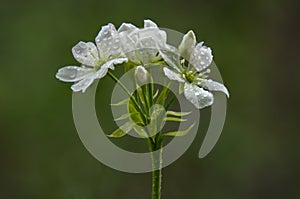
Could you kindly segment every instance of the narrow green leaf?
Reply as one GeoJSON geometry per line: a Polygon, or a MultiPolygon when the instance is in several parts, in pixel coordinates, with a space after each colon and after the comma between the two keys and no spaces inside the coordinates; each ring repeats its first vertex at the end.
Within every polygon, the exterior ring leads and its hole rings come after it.
{"type": "Polygon", "coordinates": [[[154,99],[158,96],[159,90],[158,88],[153,96],[153,100],[154,99]]]}
{"type": "Polygon", "coordinates": [[[165,102],[168,94],[169,92],[170,82],[168,85],[163,88],[158,97],[156,101],[157,105],[158,104],[164,105],[165,102]]]}
{"type": "Polygon", "coordinates": [[[112,106],[117,106],[126,105],[128,103],[129,99],[130,98],[127,98],[117,103],[113,104],[110,105],[112,106]]]}
{"type": "Polygon", "coordinates": [[[192,124],[189,128],[183,131],[168,132],[163,134],[163,136],[183,136],[187,134],[194,126],[196,124],[192,124]]]}
{"type": "Polygon", "coordinates": [[[176,95],[173,95],[165,107],[166,110],[168,110],[173,103],[174,103],[176,99],[176,95]]]}
{"type": "Polygon", "coordinates": [[[179,112],[171,111],[167,111],[167,115],[175,116],[179,117],[188,115],[192,112],[179,112]]]}
{"type": "Polygon", "coordinates": [[[180,118],[172,117],[165,117],[164,120],[166,121],[179,122],[183,122],[188,120],[180,118]]]}
{"type": "Polygon", "coordinates": [[[113,120],[117,121],[123,120],[129,118],[131,114],[127,113],[122,115],[118,118],[117,118],[113,120]]]}
{"type": "Polygon", "coordinates": [[[122,137],[130,132],[130,131],[133,127],[133,123],[131,121],[129,122],[128,122],[124,124],[119,128],[112,133],[112,134],[106,136],[113,138],[118,138],[122,137]]]}
{"type": "Polygon", "coordinates": [[[142,87],[138,87],[137,90],[138,95],[141,102],[143,106],[143,107],[148,108],[146,107],[147,103],[147,100],[144,92],[142,87]]]}
{"type": "Polygon", "coordinates": [[[143,122],[142,115],[144,113],[140,113],[139,110],[138,112],[132,101],[130,99],[128,109],[129,109],[130,117],[133,122],[138,125],[144,125],[144,120],[143,122]]]}

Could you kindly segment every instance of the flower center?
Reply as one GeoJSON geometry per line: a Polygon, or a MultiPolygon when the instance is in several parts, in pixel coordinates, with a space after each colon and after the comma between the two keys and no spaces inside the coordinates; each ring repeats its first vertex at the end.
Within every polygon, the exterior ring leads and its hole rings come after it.
{"type": "Polygon", "coordinates": [[[194,73],[191,71],[189,71],[184,74],[186,79],[189,83],[192,83],[194,81],[195,77],[194,73]]]}

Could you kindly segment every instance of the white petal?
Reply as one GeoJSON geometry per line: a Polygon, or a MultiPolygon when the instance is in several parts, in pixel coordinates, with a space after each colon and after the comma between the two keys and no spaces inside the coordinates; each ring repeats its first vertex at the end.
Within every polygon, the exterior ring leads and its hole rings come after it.
{"type": "MultiPolygon", "coordinates": [[[[155,42],[161,44],[165,44],[167,40],[166,32],[157,28],[146,28],[142,29],[138,29],[134,31],[131,32],[129,36],[135,43],[137,43],[144,39],[148,38],[152,38],[155,42]]],[[[155,47],[157,46],[152,46],[155,47]]]]}
{"type": "Polygon", "coordinates": [[[96,66],[99,61],[99,58],[97,49],[94,43],[90,42],[88,42],[86,43],[81,41],[73,47],[72,50],[73,55],[76,60],[81,63],[85,65],[92,66],[96,66]]]}
{"type": "Polygon", "coordinates": [[[110,60],[103,64],[100,68],[96,73],[94,78],[96,79],[100,79],[105,76],[108,70],[109,69],[114,70],[114,65],[120,64],[127,61],[127,58],[115,58],[117,59],[110,60]]]}
{"type": "Polygon", "coordinates": [[[212,93],[209,92],[201,88],[196,85],[188,84],[190,83],[185,83],[184,88],[184,94],[185,96],[196,108],[201,109],[208,106],[212,105],[214,99],[212,93]]]}
{"type": "Polygon", "coordinates": [[[119,35],[113,24],[109,24],[107,25],[102,27],[99,33],[96,38],[96,41],[97,47],[99,51],[100,60],[103,61],[108,59],[111,57],[116,57],[121,55],[122,53],[120,39],[119,35]]]}
{"type": "Polygon", "coordinates": [[[158,51],[156,42],[153,38],[149,37],[148,38],[144,38],[138,41],[137,46],[137,53],[139,54],[140,62],[141,60],[143,64],[147,64],[156,62],[160,60],[161,58],[158,51]]]}
{"type": "Polygon", "coordinates": [[[196,38],[194,32],[190,30],[187,34],[185,34],[178,48],[180,53],[183,58],[189,60],[192,52],[193,52],[194,49],[196,44],[196,38]]]}
{"type": "Polygon", "coordinates": [[[144,20],[144,28],[157,28],[158,27],[156,23],[148,19],[146,20],[144,20]]]}
{"type": "Polygon", "coordinates": [[[156,56],[158,52],[157,48],[161,45],[165,45],[166,43],[166,34],[164,31],[160,30],[157,28],[145,28],[143,29],[137,29],[133,31],[128,35],[128,40],[127,38],[126,43],[122,41],[123,47],[127,57],[129,56],[129,60],[134,59],[134,62],[137,63],[141,64],[145,64],[158,61],[158,56],[156,56]],[[136,53],[142,57],[138,57],[140,58],[134,56],[135,52],[138,52],[136,53]],[[132,54],[133,56],[132,57],[127,54],[132,54]]]}
{"type": "Polygon", "coordinates": [[[121,33],[121,32],[130,31],[137,29],[137,27],[130,23],[122,23],[120,27],[118,28],[118,32],[121,33]]]}
{"type": "Polygon", "coordinates": [[[83,79],[75,84],[72,85],[71,88],[74,92],[78,92],[80,91],[85,92],[88,87],[92,84],[94,80],[94,76],[92,75],[89,76],[84,79],[83,79]]]}
{"type": "Polygon", "coordinates": [[[136,54],[137,46],[136,48],[136,43],[130,36],[131,32],[135,32],[137,29],[136,27],[135,29],[121,32],[119,33],[121,44],[122,51],[123,51],[126,56],[129,60],[129,61],[134,63],[139,64],[141,63],[138,58],[136,54]]]}
{"type": "Polygon", "coordinates": [[[174,72],[166,67],[164,67],[163,70],[165,75],[171,80],[175,80],[179,82],[185,82],[184,79],[183,79],[181,74],[174,72]]]}
{"type": "Polygon", "coordinates": [[[203,82],[201,86],[202,86],[210,91],[219,91],[224,93],[228,96],[226,97],[229,97],[229,93],[226,87],[222,84],[218,82],[214,81],[210,79],[204,79],[200,81],[203,82]]]}
{"type": "Polygon", "coordinates": [[[69,82],[74,82],[78,81],[82,79],[87,75],[91,74],[91,73],[95,72],[95,70],[90,68],[86,68],[75,66],[65,66],[67,67],[60,68],[56,74],[56,78],[62,81],[69,82]]]}
{"type": "Polygon", "coordinates": [[[159,49],[160,54],[164,60],[168,65],[172,67],[178,71],[180,71],[180,66],[181,68],[180,61],[180,56],[179,51],[174,47],[169,45],[165,48],[163,48],[159,49]]]}
{"type": "Polygon", "coordinates": [[[213,59],[213,57],[211,49],[209,47],[203,46],[203,42],[202,42],[198,44],[197,45],[191,55],[190,62],[190,64],[194,67],[199,71],[201,71],[208,67],[211,63],[213,59]]]}

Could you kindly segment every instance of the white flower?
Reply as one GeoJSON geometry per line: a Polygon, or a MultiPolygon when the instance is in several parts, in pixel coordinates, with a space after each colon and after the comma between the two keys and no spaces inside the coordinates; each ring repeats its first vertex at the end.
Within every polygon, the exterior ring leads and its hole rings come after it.
{"type": "Polygon", "coordinates": [[[99,79],[105,76],[108,70],[109,69],[114,70],[114,65],[123,63],[128,60],[124,55],[122,51],[120,41],[120,37],[118,33],[113,24],[109,24],[102,27],[99,33],[96,38],[96,45],[91,42],[80,42],[72,48],[72,53],[76,60],[82,64],[81,67],[77,66],[67,66],[62,68],[58,70],[56,76],[59,80],[67,82],[77,82],[71,87],[74,92],[82,91],[83,92],[92,84],[95,79],[99,79]]]}
{"type": "Polygon", "coordinates": [[[125,52],[130,62],[132,62],[138,65],[144,65],[158,62],[161,58],[158,51],[157,46],[164,46],[167,41],[167,37],[165,31],[159,29],[157,25],[153,21],[149,20],[144,20],[144,28],[140,29],[131,24],[127,23],[123,23],[118,30],[119,34],[120,34],[123,51],[125,52]]]}
{"type": "Polygon", "coordinates": [[[172,70],[166,67],[163,68],[164,73],[170,80],[174,80],[184,84],[184,95],[195,107],[199,109],[212,105],[214,100],[213,94],[209,91],[220,91],[224,93],[229,97],[229,93],[227,89],[223,84],[219,83],[207,78],[207,74],[209,70],[204,71],[211,63],[213,59],[212,52],[210,48],[203,45],[203,42],[201,42],[196,45],[196,39],[194,33],[190,30],[183,38],[182,42],[177,49],[171,46],[165,49],[159,51],[166,62],[171,66],[172,70]],[[184,66],[187,59],[189,62],[188,66],[184,66]],[[180,57],[184,58],[180,62],[180,57]]]}

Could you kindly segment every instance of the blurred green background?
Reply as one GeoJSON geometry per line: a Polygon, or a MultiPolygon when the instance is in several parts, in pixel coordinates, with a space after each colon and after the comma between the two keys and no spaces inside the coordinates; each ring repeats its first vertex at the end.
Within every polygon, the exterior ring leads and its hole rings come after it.
{"type": "MultiPolygon", "coordinates": [[[[228,115],[222,136],[213,151],[204,159],[198,159],[197,155],[205,129],[199,131],[199,135],[187,153],[170,166],[164,169],[162,195],[164,199],[199,199],[204,198],[215,199],[224,198],[229,199],[284,198],[293,199],[300,198],[299,113],[300,91],[299,42],[299,18],[300,6],[299,1],[270,0],[222,1],[205,1],[201,0],[185,1],[172,1],[158,0],[146,1],[132,0],[128,1],[64,0],[41,1],[33,0],[22,1],[10,0],[1,0],[0,13],[0,61],[0,199],[41,198],[48,199],[87,199],[150,198],[151,186],[151,174],[127,174],[106,167],[93,158],[84,147],[76,132],[72,117],[70,84],[60,82],[54,78],[57,69],[64,65],[77,64],[71,53],[71,47],[79,41],[93,41],[101,26],[111,22],[118,26],[125,21],[141,26],[145,18],[150,18],[163,27],[176,30],[183,33],[193,28],[199,40],[204,40],[213,50],[214,58],[231,93],[231,97],[228,102],[228,115]]],[[[98,103],[109,102],[109,85],[113,83],[106,78],[98,89],[98,103]]],[[[111,120],[104,117],[100,120],[109,125],[111,120]]],[[[107,130],[113,130],[114,126],[107,125],[107,130]]]]}

